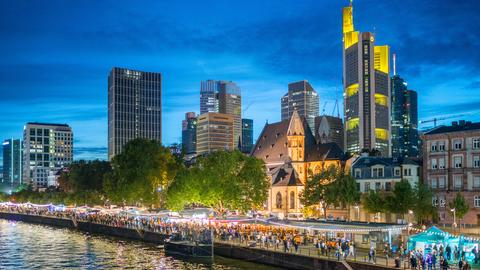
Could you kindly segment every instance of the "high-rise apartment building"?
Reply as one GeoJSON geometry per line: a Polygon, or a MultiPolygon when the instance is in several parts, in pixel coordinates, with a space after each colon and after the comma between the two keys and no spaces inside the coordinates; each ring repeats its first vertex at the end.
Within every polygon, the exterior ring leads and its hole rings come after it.
{"type": "Polygon", "coordinates": [[[314,133],[317,143],[322,144],[328,143],[332,143],[332,142],[337,144],[339,148],[343,150],[343,143],[344,139],[343,130],[343,123],[341,118],[327,115],[323,115],[315,118],[315,128],[314,133]]]}
{"type": "Polygon", "coordinates": [[[288,93],[284,95],[281,99],[281,117],[282,121],[289,119],[292,115],[295,110],[301,117],[305,117],[309,126],[312,131],[315,126],[315,119],[319,114],[319,97],[317,93],[313,88],[307,80],[299,81],[288,84],[288,93]]]}
{"type": "Polygon", "coordinates": [[[252,149],[253,145],[253,119],[242,119],[242,134],[241,147],[241,151],[244,153],[250,153],[252,149]]]}
{"type": "Polygon", "coordinates": [[[417,157],[419,154],[418,118],[417,98],[417,94],[415,91],[407,89],[407,84],[399,75],[394,75],[391,80],[392,84],[391,88],[392,92],[391,107],[392,105],[391,128],[392,134],[391,138],[392,146],[392,156],[397,157],[401,157],[405,156],[410,157],[417,157]]]}
{"type": "Polygon", "coordinates": [[[234,118],[232,115],[219,113],[206,113],[199,116],[197,122],[197,155],[201,155],[209,153],[216,150],[233,150],[235,146],[233,137],[234,127],[234,118]]]}
{"type": "Polygon", "coordinates": [[[343,72],[344,94],[345,146],[345,150],[352,153],[357,153],[364,149],[378,149],[383,156],[389,156],[391,152],[390,139],[391,134],[390,119],[390,87],[389,64],[389,47],[385,45],[381,46],[375,45],[375,37],[374,33],[355,31],[353,20],[353,6],[343,7],[343,72]]]}
{"type": "Polygon", "coordinates": [[[143,138],[155,140],[161,143],[161,89],[161,82],[162,78],[160,73],[146,72],[114,67],[111,71],[108,78],[108,145],[109,159],[113,158],[114,155],[119,154],[126,143],[136,138],[143,138]]]}
{"type": "Polygon", "coordinates": [[[218,112],[219,110],[218,98],[219,86],[220,82],[216,80],[206,80],[208,81],[203,81],[201,82],[200,91],[200,114],[202,114],[210,112],[218,112]]]}
{"type": "Polygon", "coordinates": [[[185,118],[186,119],[182,120],[182,146],[183,150],[186,155],[191,155],[196,153],[196,139],[197,117],[195,113],[195,112],[188,112],[185,114],[185,118]]]}
{"type": "Polygon", "coordinates": [[[233,127],[233,132],[234,144],[237,148],[241,141],[242,131],[241,106],[241,93],[240,89],[234,82],[228,81],[220,81],[219,84],[218,103],[219,101],[219,113],[225,114],[232,115],[234,120],[233,127]]]}
{"type": "Polygon", "coordinates": [[[46,188],[48,184],[48,176],[69,165],[73,159],[73,133],[71,127],[66,124],[55,124],[28,122],[24,128],[23,151],[23,183],[30,184],[35,188],[46,188]]]}
{"type": "Polygon", "coordinates": [[[3,143],[3,180],[2,178],[3,183],[8,184],[9,186],[14,188],[21,184],[22,178],[22,143],[20,139],[6,139],[3,143]]]}

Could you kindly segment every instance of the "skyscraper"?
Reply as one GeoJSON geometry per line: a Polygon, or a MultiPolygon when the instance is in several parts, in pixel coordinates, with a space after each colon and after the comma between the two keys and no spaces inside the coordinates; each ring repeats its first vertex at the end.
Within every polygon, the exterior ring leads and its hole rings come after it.
{"type": "Polygon", "coordinates": [[[153,139],[161,143],[161,73],[146,72],[114,67],[111,71],[108,78],[108,143],[109,159],[121,152],[124,145],[131,140],[137,138],[153,139]]]}
{"type": "Polygon", "coordinates": [[[353,8],[351,4],[343,9],[343,72],[344,94],[345,146],[345,150],[353,153],[357,153],[364,149],[375,149],[380,151],[382,155],[389,156],[391,152],[390,139],[391,134],[390,119],[390,87],[389,64],[389,47],[385,45],[381,46],[375,46],[375,34],[368,32],[359,32],[354,30],[353,17],[353,8]]]}
{"type": "Polygon", "coordinates": [[[35,188],[46,188],[48,183],[48,176],[69,165],[73,159],[73,133],[71,127],[66,124],[56,124],[29,122],[24,128],[23,151],[23,183],[30,184],[35,188]]]}
{"type": "Polygon", "coordinates": [[[392,134],[392,156],[397,157],[401,157],[405,156],[412,157],[417,157],[419,154],[418,118],[417,98],[417,94],[415,91],[407,89],[407,83],[398,75],[394,75],[391,80],[392,84],[392,116],[391,120],[392,134]]]}
{"type": "Polygon", "coordinates": [[[213,80],[206,80],[208,81],[203,81],[201,82],[200,93],[200,114],[202,114],[210,112],[218,112],[219,108],[218,99],[219,85],[219,81],[213,80]]]}
{"type": "Polygon", "coordinates": [[[233,138],[234,118],[232,115],[219,113],[206,113],[198,116],[197,127],[197,155],[201,155],[218,150],[233,150],[235,146],[233,138]]]}
{"type": "Polygon", "coordinates": [[[240,89],[234,82],[228,81],[220,81],[219,84],[218,103],[219,101],[219,113],[232,115],[234,120],[233,127],[233,132],[234,144],[236,148],[241,141],[242,131],[241,108],[241,93],[240,89]]]}
{"type": "Polygon", "coordinates": [[[245,153],[250,153],[252,149],[253,145],[253,119],[242,119],[242,136],[241,145],[242,147],[241,151],[245,153]]]}
{"type": "Polygon", "coordinates": [[[21,184],[22,178],[22,143],[20,139],[8,139],[3,142],[3,182],[14,188],[21,184]]]}
{"type": "Polygon", "coordinates": [[[196,136],[197,118],[195,114],[195,112],[188,112],[185,114],[185,118],[186,119],[182,120],[182,146],[184,151],[186,155],[191,155],[196,153],[196,136]]]}
{"type": "Polygon", "coordinates": [[[317,93],[313,88],[307,80],[299,81],[288,84],[288,93],[284,95],[281,99],[281,117],[282,121],[289,119],[292,115],[294,111],[297,111],[299,115],[305,117],[309,126],[312,131],[315,126],[315,119],[319,114],[319,97],[317,93]]]}

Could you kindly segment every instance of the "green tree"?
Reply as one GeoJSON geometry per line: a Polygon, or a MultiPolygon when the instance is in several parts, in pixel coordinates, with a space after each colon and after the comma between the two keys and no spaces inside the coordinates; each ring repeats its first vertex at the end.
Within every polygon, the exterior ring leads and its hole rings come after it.
{"type": "Polygon", "coordinates": [[[328,204],[335,203],[335,198],[337,195],[334,188],[333,184],[337,179],[338,174],[335,166],[331,166],[312,176],[306,181],[304,188],[299,198],[301,203],[305,206],[310,206],[317,205],[323,209],[324,217],[326,220],[327,216],[327,208],[328,204]]]}
{"type": "Polygon", "coordinates": [[[181,165],[176,160],[170,152],[168,148],[161,146],[157,141],[138,138],[129,142],[124,147],[122,152],[114,157],[111,162],[113,171],[107,174],[103,184],[104,190],[109,200],[115,203],[140,204],[150,206],[160,206],[163,202],[164,191],[169,184],[174,178],[181,165]]]}
{"type": "Polygon", "coordinates": [[[414,190],[410,184],[407,179],[403,179],[399,182],[395,183],[392,193],[388,194],[385,199],[386,203],[386,208],[389,212],[399,214],[405,218],[405,214],[410,210],[414,208],[416,200],[414,190]]]}
{"type": "Polygon", "coordinates": [[[333,204],[337,206],[337,205],[350,206],[358,204],[360,201],[361,194],[357,188],[357,184],[354,178],[349,174],[345,174],[344,170],[338,168],[336,180],[333,184],[332,193],[333,191],[333,204]]]}
{"type": "Polygon", "coordinates": [[[415,187],[415,198],[414,215],[417,222],[418,223],[423,225],[433,221],[434,223],[438,218],[438,212],[435,206],[432,205],[433,191],[425,184],[421,182],[415,187]]]}
{"type": "Polygon", "coordinates": [[[58,180],[60,188],[65,191],[68,192],[94,191],[101,192],[103,189],[103,182],[106,174],[111,173],[112,169],[109,162],[105,161],[95,160],[91,161],[79,160],[80,161],[75,161],[69,165],[68,170],[64,171],[60,176],[58,180]]]}
{"type": "Polygon", "coordinates": [[[189,168],[184,168],[177,176],[167,190],[167,208],[174,210],[182,210],[186,205],[193,204],[200,204],[211,208],[218,214],[223,215],[229,210],[237,210],[246,211],[252,209],[257,209],[262,207],[267,198],[269,183],[266,174],[264,164],[262,160],[244,155],[240,151],[236,150],[231,152],[227,151],[217,151],[203,157],[199,157],[194,165],[189,168]]]}
{"type": "Polygon", "coordinates": [[[380,192],[373,190],[371,190],[367,193],[363,194],[362,199],[362,204],[364,209],[369,213],[373,214],[384,213],[386,209],[385,208],[385,199],[380,192]]]}
{"type": "MultiPolygon", "coordinates": [[[[460,192],[457,192],[455,197],[454,200],[449,203],[449,205],[450,209],[454,209],[456,218],[457,218],[461,221],[466,214],[467,214],[469,210],[469,206],[468,203],[460,192]]],[[[453,211],[450,211],[451,215],[453,216],[453,211]]]]}

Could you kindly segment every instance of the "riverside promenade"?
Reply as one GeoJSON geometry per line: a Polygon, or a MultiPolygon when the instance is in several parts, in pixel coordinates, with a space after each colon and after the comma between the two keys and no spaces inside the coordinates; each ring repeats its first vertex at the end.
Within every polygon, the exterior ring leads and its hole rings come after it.
{"type": "MultiPolygon", "coordinates": [[[[313,247],[300,246],[297,252],[286,252],[281,249],[277,249],[274,247],[265,247],[255,244],[255,241],[249,241],[242,243],[238,241],[221,240],[217,234],[214,247],[214,255],[219,256],[226,257],[291,269],[300,269],[311,270],[315,269],[326,270],[350,270],[354,269],[365,270],[370,269],[374,270],[395,269],[392,262],[378,257],[376,264],[362,262],[356,258],[350,258],[337,260],[335,258],[318,254],[313,247]]],[[[45,214],[39,215],[31,213],[19,213],[3,211],[0,208],[0,218],[10,220],[19,221],[75,229],[86,232],[106,235],[142,241],[157,244],[163,244],[166,238],[173,232],[172,228],[165,227],[159,230],[149,230],[145,223],[128,223],[122,226],[115,226],[72,218],[59,214],[50,216],[45,214]]],[[[409,269],[407,265],[400,269],[409,269]]]]}

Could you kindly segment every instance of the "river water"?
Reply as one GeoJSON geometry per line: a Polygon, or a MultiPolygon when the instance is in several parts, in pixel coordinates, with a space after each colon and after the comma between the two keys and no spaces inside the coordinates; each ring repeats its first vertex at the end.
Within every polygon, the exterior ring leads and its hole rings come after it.
{"type": "Polygon", "coordinates": [[[186,269],[191,270],[204,269],[227,270],[244,270],[248,269],[269,270],[279,270],[276,268],[242,261],[216,257],[212,265],[185,261],[177,258],[166,256],[160,247],[146,243],[96,235],[92,235],[71,229],[59,228],[2,220],[0,218],[0,269],[90,269],[186,269]]]}

